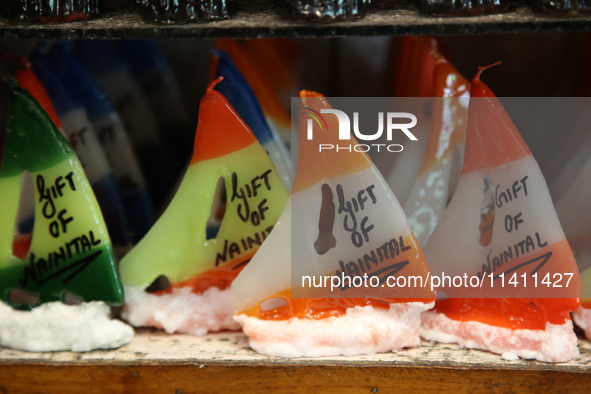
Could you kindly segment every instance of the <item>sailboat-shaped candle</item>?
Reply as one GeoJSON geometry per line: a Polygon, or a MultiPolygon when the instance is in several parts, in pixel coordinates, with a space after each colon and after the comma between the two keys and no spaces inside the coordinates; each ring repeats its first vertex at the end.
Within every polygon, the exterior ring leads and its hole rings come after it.
{"type": "Polygon", "coordinates": [[[286,203],[288,195],[270,159],[253,134],[220,93],[213,89],[221,77],[210,84],[201,102],[192,161],[178,190],[165,212],[142,240],[120,262],[120,272],[127,295],[123,315],[132,325],[164,328],[168,333],[179,332],[199,335],[224,329],[239,329],[239,325],[232,320],[231,283],[269,235],[286,203]],[[208,235],[206,228],[215,202],[216,187],[221,177],[225,190],[225,211],[219,230],[215,236],[208,235]],[[168,283],[157,291],[152,285],[162,275],[168,283]]]}
{"type": "Polygon", "coordinates": [[[438,300],[434,310],[422,314],[421,336],[426,339],[444,342],[455,342],[466,347],[492,351],[513,359],[517,356],[549,362],[565,362],[578,355],[577,341],[569,314],[579,307],[581,292],[581,283],[576,264],[553,207],[546,183],[532,154],[497,98],[480,79],[481,69],[472,82],[463,171],[457,189],[424,251],[435,277],[440,279],[440,294],[446,294],[448,298],[438,300]],[[491,208],[483,215],[483,205],[491,208]]]}
{"type": "Polygon", "coordinates": [[[4,219],[0,223],[0,299],[5,303],[0,303],[0,345],[29,351],[52,351],[61,350],[88,351],[93,349],[118,347],[131,341],[134,329],[118,321],[110,321],[108,305],[120,305],[123,301],[123,290],[117,273],[111,242],[98,204],[74,151],[39,104],[13,80],[10,96],[8,121],[0,172],[0,199],[4,219]],[[13,235],[19,200],[21,180],[27,170],[33,179],[35,187],[35,219],[30,247],[23,258],[16,257],[12,247],[13,235]],[[69,297],[84,301],[81,305],[66,305],[61,302],[69,297]],[[17,311],[10,306],[25,310],[34,307],[32,311],[17,311]]]}
{"type": "Polygon", "coordinates": [[[401,349],[419,344],[418,330],[421,312],[430,308],[436,295],[427,287],[394,288],[386,285],[386,281],[412,275],[421,281],[429,275],[429,269],[400,206],[379,172],[366,154],[355,150],[355,140],[339,140],[337,118],[327,113],[316,123],[309,114],[320,114],[322,109],[332,109],[324,97],[310,91],[302,91],[298,169],[291,195],[276,227],[249,264],[233,282],[233,296],[236,319],[249,337],[250,347],[264,354],[287,357],[370,354],[401,349]],[[318,144],[337,144],[344,148],[338,153],[333,150],[318,153],[318,144]],[[369,285],[356,286],[365,278],[369,285]],[[308,124],[313,134],[312,140],[308,140],[309,133],[308,124]]]}

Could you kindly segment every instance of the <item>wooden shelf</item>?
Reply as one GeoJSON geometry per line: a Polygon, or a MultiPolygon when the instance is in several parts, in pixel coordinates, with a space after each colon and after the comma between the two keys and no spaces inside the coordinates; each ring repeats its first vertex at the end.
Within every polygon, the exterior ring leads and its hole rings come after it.
{"type": "Polygon", "coordinates": [[[457,346],[424,342],[422,346],[397,352],[371,356],[286,359],[262,356],[249,348],[247,337],[241,333],[226,332],[197,337],[182,335],[168,335],[161,331],[140,329],[131,344],[116,350],[106,350],[83,353],[60,352],[50,353],[29,353],[0,348],[0,393],[103,393],[107,392],[184,394],[197,392],[210,393],[236,392],[273,393],[306,392],[341,393],[448,393],[471,392],[510,393],[588,393],[591,385],[591,343],[583,339],[579,340],[581,355],[568,363],[553,365],[528,360],[506,361],[497,355],[481,351],[461,349],[457,346]]]}
{"type": "Polygon", "coordinates": [[[131,7],[132,0],[116,0],[103,17],[89,21],[66,23],[38,24],[16,23],[0,19],[0,38],[9,39],[129,39],[150,38],[154,39],[177,38],[243,38],[266,37],[328,37],[384,35],[421,35],[544,32],[591,31],[591,15],[551,15],[536,13],[526,6],[521,6],[505,13],[480,16],[452,17],[443,18],[419,14],[409,0],[398,1],[390,0],[374,2],[372,11],[365,18],[349,22],[317,23],[305,21],[295,21],[278,17],[272,8],[272,2],[268,0],[238,1],[239,9],[238,16],[230,20],[214,22],[199,22],[184,24],[157,24],[143,20],[135,8],[131,7]]]}

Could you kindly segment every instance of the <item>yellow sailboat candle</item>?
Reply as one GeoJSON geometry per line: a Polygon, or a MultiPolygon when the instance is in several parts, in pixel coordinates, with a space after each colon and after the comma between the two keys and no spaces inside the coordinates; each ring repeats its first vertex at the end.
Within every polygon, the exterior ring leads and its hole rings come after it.
{"type": "Polygon", "coordinates": [[[425,254],[435,277],[440,279],[440,294],[445,293],[448,298],[438,300],[434,309],[422,315],[421,336],[429,340],[458,343],[465,347],[491,351],[513,359],[517,356],[548,362],[565,362],[578,355],[577,340],[569,314],[580,305],[581,283],[574,258],[556,215],[545,180],[535,159],[498,99],[480,79],[483,67],[472,80],[464,162],[460,180],[453,197],[425,248],[425,254]],[[482,207],[488,204],[488,194],[482,191],[489,189],[492,212],[482,216],[482,207]],[[482,222],[492,224],[487,231],[482,222]]]}
{"type": "Polygon", "coordinates": [[[123,301],[123,290],[117,273],[111,242],[98,204],[82,168],[71,146],[51,121],[47,114],[26,90],[20,88],[16,81],[12,79],[7,128],[0,170],[0,200],[3,216],[0,226],[0,299],[5,303],[0,303],[0,345],[24,350],[39,351],[71,350],[78,351],[117,347],[129,342],[133,336],[133,329],[118,321],[110,321],[108,305],[120,305],[123,301]],[[35,186],[35,214],[32,237],[28,251],[17,251],[23,258],[17,257],[12,245],[22,178],[27,170],[35,186]],[[68,296],[86,302],[81,305],[66,305],[62,303],[68,296]],[[25,304],[23,293],[37,301],[25,304]],[[11,306],[20,309],[34,309],[30,311],[15,311],[11,306]]]}
{"type": "Polygon", "coordinates": [[[123,316],[134,326],[153,326],[165,329],[168,333],[179,332],[199,335],[224,329],[239,329],[239,325],[232,320],[231,283],[269,235],[286,203],[288,195],[270,159],[253,134],[214,86],[223,78],[219,78],[210,84],[201,102],[192,160],[178,191],[165,212],[142,240],[120,262],[120,271],[126,294],[123,316]],[[216,236],[208,236],[206,229],[215,201],[216,187],[221,178],[225,189],[225,212],[216,236]],[[155,293],[152,284],[161,276],[165,276],[169,284],[155,293]]]}
{"type": "Polygon", "coordinates": [[[424,247],[435,228],[457,183],[462,165],[468,112],[470,83],[457,72],[451,64],[437,54],[432,53],[436,58],[436,64],[434,74],[434,95],[431,128],[424,160],[418,176],[411,190],[410,195],[403,207],[419,244],[424,247]]]}
{"type": "MultiPolygon", "coordinates": [[[[339,144],[344,147],[348,141],[338,140],[338,124],[335,116],[323,114],[324,121],[314,122],[308,114],[331,108],[323,96],[304,90],[302,96],[298,168],[291,196],[274,230],[250,263],[233,282],[234,317],[242,326],[252,348],[263,354],[288,357],[371,354],[401,349],[419,344],[420,313],[432,307],[435,295],[429,288],[409,287],[405,289],[386,287],[386,281],[411,274],[423,281],[429,274],[429,269],[400,206],[379,172],[366,154],[353,149],[318,153],[318,143],[339,144]],[[357,288],[345,280],[345,275],[356,283],[364,278],[376,286],[357,288]],[[317,281],[330,276],[334,278],[321,290],[317,285],[317,281]],[[312,124],[313,141],[307,139],[307,124],[312,124]]],[[[356,146],[355,139],[350,139],[349,148],[356,146]]]]}

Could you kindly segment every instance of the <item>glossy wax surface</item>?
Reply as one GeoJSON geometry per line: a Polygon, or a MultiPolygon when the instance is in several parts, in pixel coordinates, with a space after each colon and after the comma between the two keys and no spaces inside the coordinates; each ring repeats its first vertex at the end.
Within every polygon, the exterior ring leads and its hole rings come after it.
{"type": "Polygon", "coordinates": [[[344,315],[349,308],[370,306],[381,309],[389,309],[391,303],[410,302],[422,302],[426,303],[434,301],[431,299],[419,299],[405,298],[401,299],[387,298],[380,299],[376,298],[291,298],[291,290],[286,290],[269,299],[281,299],[285,301],[285,305],[263,311],[260,306],[254,307],[242,313],[264,320],[287,320],[294,317],[299,318],[320,319],[332,317],[338,317],[344,315]]]}
{"type": "Polygon", "coordinates": [[[575,298],[567,299],[557,299],[549,298],[545,299],[527,298],[461,298],[437,301],[434,311],[442,313],[453,320],[462,321],[476,321],[494,326],[515,329],[545,330],[547,323],[556,325],[563,324],[570,319],[570,312],[578,308],[580,300],[575,298]]]}

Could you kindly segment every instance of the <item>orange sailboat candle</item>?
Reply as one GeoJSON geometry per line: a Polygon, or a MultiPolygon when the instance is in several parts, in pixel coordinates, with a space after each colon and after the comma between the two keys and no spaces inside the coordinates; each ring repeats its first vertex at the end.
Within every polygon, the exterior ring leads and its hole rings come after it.
{"type": "Polygon", "coordinates": [[[544,178],[535,159],[503,107],[488,87],[480,79],[482,67],[472,81],[464,163],[460,181],[452,199],[425,248],[425,253],[435,277],[444,278],[440,292],[449,298],[437,301],[435,309],[422,314],[421,336],[429,340],[458,343],[465,347],[487,350],[513,358],[517,356],[548,362],[565,362],[578,355],[577,341],[569,314],[579,307],[581,292],[581,283],[575,261],[559,222],[544,178]],[[482,221],[490,222],[490,235],[483,237],[482,221]],[[491,207],[486,221],[481,215],[483,205],[491,207]],[[458,278],[468,278],[460,286],[458,278]],[[483,193],[483,186],[492,193],[483,193]]]}
{"type": "Polygon", "coordinates": [[[233,287],[235,318],[249,337],[250,346],[260,353],[286,357],[371,354],[396,350],[419,344],[418,330],[421,312],[431,307],[436,294],[427,287],[398,288],[386,286],[386,282],[412,275],[419,280],[426,280],[429,269],[400,206],[379,172],[367,155],[354,149],[356,142],[352,137],[349,142],[350,151],[346,149],[347,141],[339,140],[337,117],[322,111],[332,109],[325,98],[313,92],[302,91],[298,168],[289,200],[274,230],[250,263],[235,280],[233,287]],[[345,148],[339,151],[333,150],[318,153],[318,144],[338,143],[345,148]],[[317,287],[317,282],[330,277],[329,283],[317,287]],[[364,280],[369,284],[358,287],[354,285],[364,280]],[[310,123],[313,139],[307,139],[310,123]],[[311,114],[321,114],[318,123],[311,114]]]}

